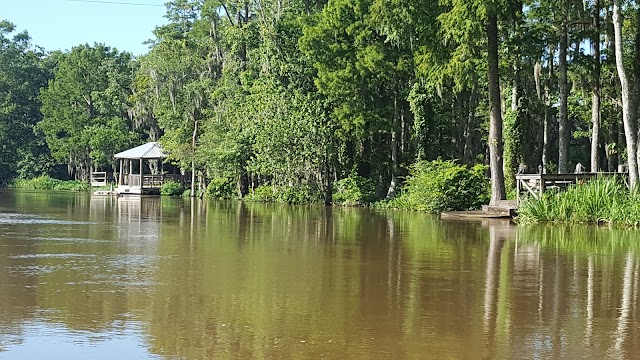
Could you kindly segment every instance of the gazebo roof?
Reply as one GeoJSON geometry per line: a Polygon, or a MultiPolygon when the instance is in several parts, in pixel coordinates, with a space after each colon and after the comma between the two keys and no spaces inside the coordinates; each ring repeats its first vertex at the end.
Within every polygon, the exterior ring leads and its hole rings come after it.
{"type": "Polygon", "coordinates": [[[134,148],[118,153],[114,155],[114,158],[119,159],[162,159],[166,157],[166,155],[158,142],[150,142],[134,148]]]}

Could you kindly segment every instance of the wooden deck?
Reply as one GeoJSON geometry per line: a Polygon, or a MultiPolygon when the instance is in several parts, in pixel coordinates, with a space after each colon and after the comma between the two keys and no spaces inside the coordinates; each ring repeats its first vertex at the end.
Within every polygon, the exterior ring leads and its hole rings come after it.
{"type": "Polygon", "coordinates": [[[123,177],[124,183],[117,186],[116,191],[119,194],[154,194],[159,193],[160,189],[164,183],[170,181],[183,182],[183,175],[175,174],[148,175],[130,174],[123,177]]]}
{"type": "Polygon", "coordinates": [[[521,195],[523,193],[527,193],[536,198],[541,197],[545,190],[552,188],[561,190],[565,189],[570,185],[584,182],[595,178],[610,177],[619,177],[623,178],[627,175],[623,173],[615,173],[602,172],[598,173],[581,173],[559,174],[516,174],[516,184],[517,204],[519,204],[521,195]]]}
{"type": "Polygon", "coordinates": [[[511,218],[511,215],[505,214],[494,213],[486,212],[482,210],[476,210],[474,211],[463,211],[443,212],[439,215],[441,219],[461,220],[500,219],[511,218]]]}

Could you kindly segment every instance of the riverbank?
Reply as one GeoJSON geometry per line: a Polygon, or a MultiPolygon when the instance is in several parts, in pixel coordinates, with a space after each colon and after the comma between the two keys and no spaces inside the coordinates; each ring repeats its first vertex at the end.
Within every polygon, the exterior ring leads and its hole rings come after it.
{"type": "MultiPolygon", "coordinates": [[[[376,184],[370,179],[356,175],[350,175],[331,184],[333,205],[350,207],[355,206],[390,209],[411,210],[432,213],[440,213],[444,211],[456,211],[477,210],[489,202],[489,183],[485,176],[486,166],[480,165],[470,166],[458,164],[454,161],[420,161],[411,166],[401,188],[394,189],[398,194],[387,200],[387,189],[381,184],[376,184]]],[[[252,189],[244,196],[243,201],[302,205],[309,204],[325,204],[325,191],[318,183],[310,182],[286,185],[276,185],[264,183],[252,189]]],[[[28,180],[20,179],[16,180],[9,186],[15,188],[51,190],[68,190],[87,191],[91,189],[88,183],[80,181],[64,181],[43,176],[28,180]]],[[[201,196],[213,199],[238,199],[238,193],[234,179],[222,178],[212,178],[201,196]]],[[[179,183],[170,181],[164,184],[160,190],[161,195],[187,196],[191,193],[179,183]]]]}
{"type": "Polygon", "coordinates": [[[73,180],[62,180],[51,178],[47,176],[41,176],[31,179],[16,179],[11,182],[8,187],[11,188],[38,190],[59,190],[82,191],[88,191],[92,188],[89,183],[83,181],[73,180]]]}

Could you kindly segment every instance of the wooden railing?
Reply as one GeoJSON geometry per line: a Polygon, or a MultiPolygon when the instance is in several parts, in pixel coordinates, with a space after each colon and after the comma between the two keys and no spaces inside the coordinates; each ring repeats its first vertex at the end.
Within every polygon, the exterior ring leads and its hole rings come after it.
{"type": "MultiPolygon", "coordinates": [[[[178,174],[159,174],[157,175],[142,175],[142,184],[144,188],[160,188],[165,182],[173,180],[174,181],[181,182],[182,176],[178,174]]],[[[125,185],[132,187],[140,187],[140,175],[134,174],[129,174],[125,180],[125,185]]]]}
{"type": "Polygon", "coordinates": [[[106,186],[108,177],[106,172],[92,172],[91,174],[91,178],[90,180],[91,186],[97,187],[102,186],[106,186]]]}
{"type": "Polygon", "coordinates": [[[569,185],[588,181],[595,178],[610,177],[617,177],[626,178],[627,174],[623,173],[615,173],[602,172],[598,173],[581,173],[559,174],[518,174],[515,176],[516,180],[516,185],[517,201],[519,204],[521,192],[526,193],[536,198],[541,197],[546,189],[552,188],[561,190],[566,189],[569,185]]]}

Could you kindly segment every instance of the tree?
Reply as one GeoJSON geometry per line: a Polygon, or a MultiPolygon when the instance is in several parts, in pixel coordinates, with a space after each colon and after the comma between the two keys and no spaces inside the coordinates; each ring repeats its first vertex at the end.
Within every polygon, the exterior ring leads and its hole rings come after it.
{"type": "Polygon", "coordinates": [[[489,107],[489,136],[488,141],[491,178],[491,204],[495,204],[500,200],[506,199],[506,194],[504,182],[503,159],[502,118],[501,106],[498,45],[498,26],[500,3],[495,1],[488,1],[478,0],[472,1],[452,0],[447,2],[449,8],[438,17],[442,23],[444,33],[447,39],[454,40],[457,46],[453,49],[449,64],[454,69],[462,69],[466,71],[449,71],[451,77],[465,79],[476,69],[468,59],[479,59],[478,44],[485,44],[486,55],[489,107]],[[484,33],[482,37],[477,36],[484,33]],[[466,68],[461,66],[466,64],[466,68]]]}
{"type": "Polygon", "coordinates": [[[636,156],[637,151],[636,130],[636,118],[637,112],[635,108],[633,91],[630,84],[631,80],[625,67],[623,53],[623,40],[622,25],[623,21],[620,4],[621,0],[613,0],[613,24],[615,40],[615,52],[616,66],[620,82],[622,101],[622,110],[624,130],[626,143],[629,178],[629,186],[633,189],[638,185],[638,164],[636,156]]]}
{"type": "Polygon", "coordinates": [[[39,49],[31,47],[29,33],[23,32],[10,36],[15,30],[15,26],[7,21],[0,21],[0,95],[0,160],[0,183],[4,183],[16,176],[38,176],[51,170],[52,162],[47,150],[39,133],[33,131],[33,127],[41,118],[38,96],[40,89],[45,86],[49,75],[43,52],[39,49]]]}
{"type": "Polygon", "coordinates": [[[130,146],[136,135],[130,131],[126,100],[130,97],[131,77],[131,54],[123,53],[100,44],[94,46],[84,45],[73,47],[71,51],[60,55],[54,70],[54,79],[50,80],[47,88],[42,89],[41,95],[43,119],[37,126],[44,134],[52,155],[56,160],[67,164],[70,174],[79,179],[88,179],[91,169],[112,164],[114,154],[130,146]]]}

